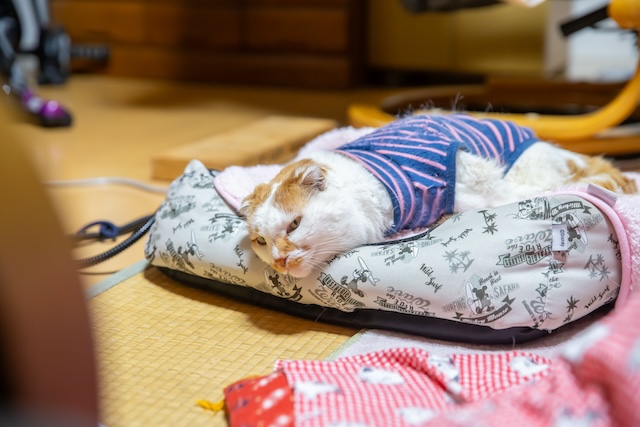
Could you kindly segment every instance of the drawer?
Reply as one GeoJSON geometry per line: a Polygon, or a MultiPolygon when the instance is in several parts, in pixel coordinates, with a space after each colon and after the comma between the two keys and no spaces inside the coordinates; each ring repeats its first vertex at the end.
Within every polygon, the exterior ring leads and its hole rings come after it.
{"type": "Polygon", "coordinates": [[[316,7],[335,7],[344,8],[348,7],[350,3],[354,3],[354,1],[361,1],[359,0],[244,0],[246,7],[263,6],[293,6],[316,7]]]}
{"type": "Polygon", "coordinates": [[[180,47],[184,46],[204,48],[230,49],[239,47],[241,40],[241,11],[232,5],[226,5],[222,2],[187,2],[107,1],[53,0],[51,4],[51,11],[54,22],[62,23],[74,42],[127,43],[180,47]]]}
{"type": "MultiPolygon", "coordinates": [[[[53,21],[64,26],[74,43],[97,43],[106,45],[110,52],[109,61],[99,71],[115,75],[205,81],[220,83],[243,83],[325,88],[347,88],[361,79],[364,61],[364,14],[366,10],[364,0],[50,0],[53,21]]],[[[82,64],[75,62],[74,71],[83,71],[82,64]]]]}
{"type": "Polygon", "coordinates": [[[198,81],[212,81],[218,83],[264,84],[294,87],[341,89],[349,87],[353,84],[353,66],[348,58],[341,56],[294,55],[236,53],[219,52],[215,53],[191,50],[182,50],[130,45],[117,45],[112,48],[111,58],[105,72],[114,75],[161,78],[175,80],[198,81]]]}
{"type": "Polygon", "coordinates": [[[245,42],[247,48],[264,51],[324,53],[347,53],[349,46],[348,11],[338,8],[269,7],[257,7],[246,10],[245,42]]]}

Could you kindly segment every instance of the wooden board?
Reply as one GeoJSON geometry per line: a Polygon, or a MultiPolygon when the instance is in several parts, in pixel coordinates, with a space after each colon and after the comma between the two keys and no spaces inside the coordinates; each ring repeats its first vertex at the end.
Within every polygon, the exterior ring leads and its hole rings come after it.
{"type": "Polygon", "coordinates": [[[276,116],[270,116],[251,122],[244,126],[224,131],[186,145],[171,149],[152,158],[152,174],[154,179],[172,180],[181,174],[188,163],[194,159],[200,160],[208,168],[221,170],[231,165],[247,166],[251,165],[280,163],[285,162],[293,158],[300,147],[315,137],[338,126],[336,121],[328,119],[276,116]]]}

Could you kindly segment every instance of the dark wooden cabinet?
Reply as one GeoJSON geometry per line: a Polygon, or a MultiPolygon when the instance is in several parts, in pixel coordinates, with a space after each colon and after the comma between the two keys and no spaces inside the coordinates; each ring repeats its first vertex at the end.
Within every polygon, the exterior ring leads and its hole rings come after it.
{"type": "Polygon", "coordinates": [[[229,83],[267,84],[314,88],[345,88],[353,86],[361,80],[366,56],[365,43],[366,0],[50,0],[53,21],[67,30],[74,44],[104,44],[110,48],[110,60],[103,72],[118,75],[229,83]]]}

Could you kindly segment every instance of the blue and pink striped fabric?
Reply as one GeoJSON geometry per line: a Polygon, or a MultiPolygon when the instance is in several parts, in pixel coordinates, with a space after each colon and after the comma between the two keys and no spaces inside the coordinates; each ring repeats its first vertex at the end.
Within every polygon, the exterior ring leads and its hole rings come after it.
{"type": "Polygon", "coordinates": [[[394,205],[394,225],[389,234],[405,229],[412,229],[429,225],[436,221],[444,214],[452,213],[454,209],[456,153],[459,148],[479,156],[496,160],[508,170],[525,149],[538,140],[530,129],[517,126],[511,122],[489,119],[477,119],[464,114],[451,115],[426,115],[412,116],[395,121],[365,136],[338,148],[338,152],[359,162],[372,173],[385,185],[394,205]]]}

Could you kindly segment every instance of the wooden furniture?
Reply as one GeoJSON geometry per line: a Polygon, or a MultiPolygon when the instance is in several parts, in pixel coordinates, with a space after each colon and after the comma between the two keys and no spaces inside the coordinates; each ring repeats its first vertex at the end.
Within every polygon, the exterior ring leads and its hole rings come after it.
{"type": "Polygon", "coordinates": [[[165,78],[230,83],[249,83],[321,88],[346,88],[361,80],[364,55],[364,34],[366,11],[364,0],[85,0],[50,0],[53,21],[64,26],[74,43],[106,44],[112,53],[104,71],[116,75],[165,78]]]}

